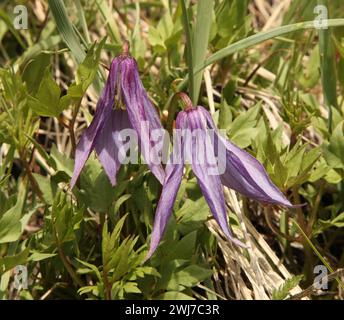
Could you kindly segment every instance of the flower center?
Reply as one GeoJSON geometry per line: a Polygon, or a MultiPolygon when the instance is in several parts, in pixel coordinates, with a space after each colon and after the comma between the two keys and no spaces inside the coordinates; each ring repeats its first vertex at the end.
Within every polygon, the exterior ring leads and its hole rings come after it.
{"type": "MultiPolygon", "coordinates": [[[[119,109],[126,110],[126,106],[123,100],[121,86],[121,73],[119,69],[116,81],[116,91],[115,93],[113,109],[119,109]]],[[[122,46],[122,52],[120,56],[121,60],[122,61],[127,58],[129,57],[130,45],[130,43],[126,40],[124,40],[122,46]]],[[[120,64],[119,67],[120,69],[120,64]]]]}
{"type": "Polygon", "coordinates": [[[121,75],[119,71],[116,81],[116,89],[114,99],[114,103],[113,108],[114,110],[118,109],[117,110],[121,109],[122,110],[126,110],[126,108],[125,104],[123,100],[121,86],[121,75]]]}

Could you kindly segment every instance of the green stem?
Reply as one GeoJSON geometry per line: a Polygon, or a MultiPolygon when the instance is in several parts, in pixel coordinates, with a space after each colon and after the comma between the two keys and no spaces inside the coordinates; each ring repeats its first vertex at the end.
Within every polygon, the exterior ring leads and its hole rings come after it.
{"type": "Polygon", "coordinates": [[[72,146],[72,157],[76,156],[75,155],[76,147],[76,141],[74,128],[76,120],[76,118],[80,108],[82,99],[80,99],[73,111],[72,119],[71,120],[69,124],[68,129],[70,133],[70,137],[72,146]]]}
{"type": "Polygon", "coordinates": [[[189,93],[194,96],[194,84],[193,67],[194,69],[193,60],[193,45],[191,36],[190,23],[188,16],[186,5],[184,0],[181,0],[183,24],[185,29],[186,41],[186,52],[188,68],[189,80],[189,93]]]}
{"type": "Polygon", "coordinates": [[[72,279],[79,287],[83,287],[84,285],[82,281],[72,267],[70,263],[65,255],[57,233],[57,231],[55,227],[54,215],[52,212],[52,216],[53,234],[58,251],[59,256],[65,268],[72,279]]]}
{"type": "MultiPolygon", "coordinates": [[[[291,220],[299,230],[302,235],[311,248],[318,257],[330,272],[330,273],[334,273],[334,271],[327,261],[322,256],[320,253],[307,236],[303,230],[299,225],[294,219],[291,219],[291,220]]],[[[344,285],[341,280],[337,277],[335,278],[339,285],[344,289],[344,285]]]]}

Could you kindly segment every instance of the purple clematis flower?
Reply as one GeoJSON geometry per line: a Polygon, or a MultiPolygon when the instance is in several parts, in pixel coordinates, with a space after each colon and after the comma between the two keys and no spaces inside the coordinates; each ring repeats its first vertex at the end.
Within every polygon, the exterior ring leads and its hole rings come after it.
{"type": "Polygon", "coordinates": [[[71,188],[73,188],[92,150],[95,149],[99,159],[112,185],[116,185],[116,174],[120,166],[119,144],[120,140],[120,132],[124,129],[134,129],[137,134],[139,147],[144,158],[152,172],[162,184],[164,180],[165,172],[161,164],[151,160],[154,149],[154,143],[151,137],[152,131],[158,129],[163,130],[158,113],[152,105],[142,84],[135,59],[128,55],[128,42],[123,45],[123,53],[112,61],[107,82],[100,98],[97,104],[95,115],[89,127],[84,131],[76,148],[74,172],[71,181],[71,188]],[[144,123],[148,123],[148,125],[141,125],[144,123]]]}
{"type": "Polygon", "coordinates": [[[261,163],[252,156],[229,141],[218,133],[209,112],[201,106],[193,107],[191,102],[187,95],[180,93],[180,97],[186,106],[184,111],[179,112],[176,121],[176,131],[181,130],[190,134],[177,135],[178,139],[174,141],[173,152],[166,167],[166,175],[160,199],[157,207],[151,239],[150,247],[146,260],[154,253],[162,237],[173,207],[182,178],[185,160],[189,162],[211,211],[222,230],[228,239],[241,246],[246,247],[243,243],[233,237],[228,227],[227,220],[226,208],[222,185],[229,187],[250,198],[264,203],[294,207],[270,179],[261,163]],[[218,167],[224,166],[223,172],[216,174],[210,174],[210,167],[217,157],[218,167]],[[213,139],[209,139],[209,128],[214,134],[213,139]],[[199,161],[202,156],[208,160],[204,163],[199,161]],[[220,156],[218,151],[224,149],[224,156],[220,156]]]}

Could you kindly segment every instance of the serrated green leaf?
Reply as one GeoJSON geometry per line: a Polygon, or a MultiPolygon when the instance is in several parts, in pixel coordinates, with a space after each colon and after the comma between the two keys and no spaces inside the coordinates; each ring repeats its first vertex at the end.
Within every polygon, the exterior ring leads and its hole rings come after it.
{"type": "Polygon", "coordinates": [[[272,299],[275,300],[283,300],[289,296],[291,290],[295,288],[300,282],[303,278],[303,275],[298,275],[286,280],[284,284],[279,287],[278,289],[274,289],[272,295],[272,299]]]}

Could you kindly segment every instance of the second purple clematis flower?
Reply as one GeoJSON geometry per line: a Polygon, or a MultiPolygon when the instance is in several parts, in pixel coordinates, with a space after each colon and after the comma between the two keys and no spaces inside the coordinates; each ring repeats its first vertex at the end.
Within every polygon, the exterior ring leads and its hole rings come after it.
{"type": "Polygon", "coordinates": [[[227,238],[237,244],[246,247],[243,243],[233,237],[228,227],[226,208],[222,185],[229,187],[250,198],[266,204],[273,204],[294,207],[273,183],[262,165],[255,158],[220,135],[217,131],[211,116],[207,110],[200,106],[194,107],[186,94],[180,93],[179,97],[183,100],[186,107],[184,111],[179,112],[176,121],[176,130],[183,133],[175,135],[179,138],[174,141],[173,152],[166,167],[166,175],[160,199],[157,207],[151,239],[150,247],[146,260],[154,253],[162,237],[173,207],[182,178],[185,161],[190,162],[192,170],[196,177],[201,190],[216,220],[227,238]],[[211,169],[214,163],[219,167],[224,168],[215,172],[211,169]],[[210,138],[209,130],[213,133],[213,139],[210,138]],[[223,150],[222,155],[218,153],[223,150]]]}
{"type": "Polygon", "coordinates": [[[161,164],[151,160],[151,150],[154,150],[153,140],[151,136],[153,130],[162,129],[161,123],[157,112],[150,102],[140,79],[136,62],[128,53],[128,44],[126,41],[123,46],[123,53],[112,61],[107,82],[100,98],[97,104],[95,115],[89,127],[84,131],[76,148],[74,172],[71,181],[71,187],[73,188],[81,171],[94,148],[104,169],[112,184],[116,185],[116,174],[121,164],[120,161],[118,142],[121,130],[126,129],[134,129],[137,134],[139,147],[144,158],[152,172],[162,184],[165,177],[165,172],[161,164]],[[145,123],[149,125],[141,125],[145,123]]]}

